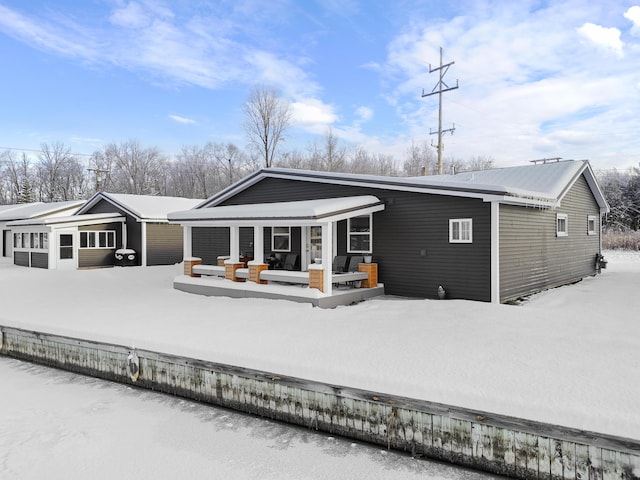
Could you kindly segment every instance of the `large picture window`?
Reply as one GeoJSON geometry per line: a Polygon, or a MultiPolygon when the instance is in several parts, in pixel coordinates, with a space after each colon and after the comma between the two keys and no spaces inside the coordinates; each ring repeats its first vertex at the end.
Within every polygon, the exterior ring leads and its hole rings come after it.
{"type": "Polygon", "coordinates": [[[557,231],[557,236],[560,237],[564,236],[568,236],[568,216],[569,215],[565,214],[558,213],[556,217],[557,231]]]}
{"type": "Polygon", "coordinates": [[[449,219],[449,243],[472,243],[473,239],[472,219],[468,218],[462,219],[449,219]]]}
{"type": "Polygon", "coordinates": [[[371,253],[372,240],[372,219],[371,215],[367,215],[350,218],[348,219],[347,232],[348,232],[347,245],[348,253],[371,253]]]}
{"type": "Polygon", "coordinates": [[[80,231],[80,248],[90,248],[111,249],[115,249],[116,237],[115,231],[80,231]]]}
{"type": "Polygon", "coordinates": [[[272,251],[277,252],[291,252],[290,243],[291,231],[290,227],[272,227],[272,251]]]}

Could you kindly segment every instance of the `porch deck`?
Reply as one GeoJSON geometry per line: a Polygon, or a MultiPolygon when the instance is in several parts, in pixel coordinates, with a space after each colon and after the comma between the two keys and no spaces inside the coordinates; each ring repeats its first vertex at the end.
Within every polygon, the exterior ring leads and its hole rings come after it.
{"type": "MultiPolygon", "coordinates": [[[[181,275],[174,279],[174,288],[189,293],[210,296],[224,296],[234,298],[258,298],[287,300],[302,303],[308,303],[323,308],[333,308],[337,306],[353,304],[375,296],[384,295],[384,285],[380,284],[372,288],[362,288],[345,287],[338,286],[345,282],[352,281],[357,279],[346,278],[351,274],[337,274],[332,276],[332,281],[335,285],[330,296],[314,288],[308,288],[308,272],[277,271],[273,270],[261,272],[261,278],[271,282],[265,285],[252,282],[233,282],[220,277],[212,270],[208,275],[200,277],[181,275]]],[[[360,272],[355,272],[356,277],[360,272]]]]}

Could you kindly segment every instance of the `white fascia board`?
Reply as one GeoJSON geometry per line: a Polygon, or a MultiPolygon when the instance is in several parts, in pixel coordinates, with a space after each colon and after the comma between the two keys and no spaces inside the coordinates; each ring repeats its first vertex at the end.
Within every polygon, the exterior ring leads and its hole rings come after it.
{"type": "Polygon", "coordinates": [[[317,218],[307,217],[294,217],[278,216],[259,218],[260,217],[250,218],[203,219],[201,220],[190,219],[184,220],[174,220],[173,223],[191,227],[196,226],[202,227],[209,226],[234,226],[242,227],[261,226],[314,226],[326,224],[354,217],[368,215],[385,209],[384,204],[379,204],[338,213],[317,218]]]}
{"type": "Polygon", "coordinates": [[[242,219],[196,220],[173,221],[174,224],[180,224],[185,227],[227,227],[231,226],[244,227],[249,227],[290,226],[317,226],[359,216],[367,215],[375,212],[384,210],[384,205],[377,206],[337,215],[318,218],[275,217],[271,218],[242,219]]]}

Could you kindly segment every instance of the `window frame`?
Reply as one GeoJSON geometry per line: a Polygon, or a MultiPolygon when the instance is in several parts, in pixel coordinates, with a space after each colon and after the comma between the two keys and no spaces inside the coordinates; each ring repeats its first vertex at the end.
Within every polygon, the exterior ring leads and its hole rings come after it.
{"type": "Polygon", "coordinates": [[[271,250],[274,252],[291,252],[291,226],[273,226],[271,229],[271,250]],[[286,249],[282,248],[276,248],[276,237],[280,237],[286,240],[287,245],[286,249]],[[287,229],[287,232],[277,232],[276,234],[276,229],[287,229]]]}
{"type": "Polygon", "coordinates": [[[462,244],[468,244],[473,243],[473,218],[455,218],[453,219],[449,219],[449,243],[462,244]],[[467,225],[468,238],[464,238],[465,229],[464,226],[467,225]],[[458,227],[456,232],[455,226],[458,227]],[[457,233],[457,236],[453,234],[457,233]]]}
{"type": "Polygon", "coordinates": [[[355,217],[351,217],[347,219],[347,235],[346,244],[347,253],[352,254],[372,254],[373,238],[373,215],[371,214],[359,215],[355,217]],[[352,231],[351,222],[352,220],[357,218],[368,218],[368,229],[365,231],[352,231]],[[366,244],[368,238],[368,249],[352,249],[352,238],[359,237],[364,238],[363,242],[366,244]]]}
{"type": "Polygon", "coordinates": [[[556,213],[556,237],[569,237],[568,214],[564,213],[556,213]],[[561,224],[562,220],[564,223],[564,228],[561,228],[561,224]]]}
{"type": "Polygon", "coordinates": [[[117,238],[115,230],[83,230],[79,232],[79,249],[85,250],[96,249],[100,249],[104,250],[111,249],[115,249],[117,238]],[[104,234],[105,245],[101,247],[100,240],[101,234],[104,234]],[[83,242],[83,235],[86,238],[83,242]]]}
{"type": "Polygon", "coordinates": [[[587,234],[590,235],[596,235],[597,231],[596,227],[598,220],[598,216],[596,215],[588,215],[587,218],[587,234]],[[591,226],[592,222],[593,224],[593,229],[591,226]]]}

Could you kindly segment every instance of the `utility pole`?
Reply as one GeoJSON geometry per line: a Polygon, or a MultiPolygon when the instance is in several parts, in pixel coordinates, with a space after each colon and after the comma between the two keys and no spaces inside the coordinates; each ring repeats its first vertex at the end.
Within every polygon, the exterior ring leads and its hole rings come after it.
{"type": "Polygon", "coordinates": [[[423,88],[422,96],[423,98],[438,93],[439,103],[438,128],[437,132],[432,132],[430,129],[430,135],[437,133],[438,135],[438,142],[436,146],[438,155],[438,174],[443,174],[443,163],[442,156],[443,148],[442,137],[443,133],[449,132],[453,133],[455,130],[455,123],[451,128],[443,130],[442,125],[442,93],[459,88],[458,87],[458,80],[456,80],[456,86],[450,87],[444,82],[444,78],[450,66],[456,62],[452,62],[443,65],[443,50],[440,46],[440,63],[439,67],[432,68],[430,63],[429,66],[429,74],[439,70],[439,80],[433,89],[430,93],[425,94],[423,88]]]}
{"type": "Polygon", "coordinates": [[[102,169],[98,168],[87,168],[87,171],[92,172],[95,174],[95,188],[96,192],[99,192],[101,187],[100,180],[100,175],[103,173],[109,173],[109,170],[102,169]]]}

